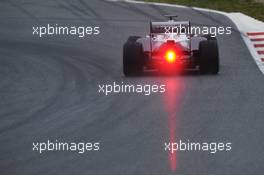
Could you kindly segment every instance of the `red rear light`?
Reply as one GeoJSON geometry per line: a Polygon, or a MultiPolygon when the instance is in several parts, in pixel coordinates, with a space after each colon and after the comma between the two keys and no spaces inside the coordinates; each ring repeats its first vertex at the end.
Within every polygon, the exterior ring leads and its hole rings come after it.
{"type": "Polygon", "coordinates": [[[165,57],[167,62],[170,63],[176,62],[175,61],[177,57],[177,53],[176,55],[175,51],[171,50],[167,50],[169,51],[166,51],[166,53],[165,57]]]}

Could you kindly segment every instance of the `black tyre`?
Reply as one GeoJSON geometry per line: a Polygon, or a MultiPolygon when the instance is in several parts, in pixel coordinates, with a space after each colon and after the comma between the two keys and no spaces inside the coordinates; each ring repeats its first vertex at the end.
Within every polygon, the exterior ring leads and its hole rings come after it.
{"type": "Polygon", "coordinates": [[[135,42],[131,41],[127,41],[124,45],[123,50],[123,71],[126,77],[127,76],[132,76],[141,75],[143,72],[143,53],[142,44],[135,42]]]}
{"type": "Polygon", "coordinates": [[[199,60],[200,72],[203,74],[209,74],[207,73],[217,74],[219,71],[219,56],[218,49],[217,40],[208,40],[206,41],[201,41],[199,45],[199,60]]]}
{"type": "Polygon", "coordinates": [[[204,37],[208,40],[216,40],[216,37],[211,36],[213,35],[208,34],[207,35],[203,35],[203,37],[204,37]]]}
{"type": "Polygon", "coordinates": [[[127,41],[127,42],[131,42],[134,43],[140,38],[142,37],[139,36],[129,36],[129,37],[127,41]]]}

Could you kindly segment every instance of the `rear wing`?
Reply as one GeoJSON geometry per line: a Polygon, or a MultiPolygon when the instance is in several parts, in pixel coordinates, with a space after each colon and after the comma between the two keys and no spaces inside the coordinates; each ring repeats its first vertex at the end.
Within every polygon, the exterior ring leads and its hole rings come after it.
{"type": "Polygon", "coordinates": [[[172,21],[174,19],[172,18],[177,18],[179,16],[175,15],[170,15],[172,14],[168,15],[164,15],[164,16],[170,18],[168,19],[172,21]]]}
{"type": "Polygon", "coordinates": [[[170,21],[164,22],[151,22],[150,20],[150,54],[152,58],[152,37],[153,39],[156,35],[163,34],[169,34],[178,33],[182,34],[181,28],[184,28],[185,30],[184,34],[187,35],[190,40],[189,45],[189,49],[191,52],[191,26],[190,21],[173,21],[171,18],[175,16],[168,16],[170,17],[170,21]]]}
{"type": "Polygon", "coordinates": [[[189,28],[190,30],[190,21],[170,21],[166,22],[150,22],[150,34],[159,33],[173,32],[175,33],[180,32],[175,30],[178,30],[176,29],[180,27],[188,29],[189,28]]]}

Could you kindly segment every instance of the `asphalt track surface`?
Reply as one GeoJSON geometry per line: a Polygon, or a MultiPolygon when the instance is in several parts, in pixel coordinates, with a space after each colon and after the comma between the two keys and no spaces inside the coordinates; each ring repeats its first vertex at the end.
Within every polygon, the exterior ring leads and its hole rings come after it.
{"type": "Polygon", "coordinates": [[[214,175],[239,175],[262,174],[264,158],[263,152],[264,144],[263,136],[264,132],[264,77],[258,69],[241,38],[239,33],[234,30],[232,35],[218,37],[222,70],[218,76],[207,76],[194,73],[170,76],[147,76],[131,78],[125,78],[122,73],[122,46],[129,35],[145,35],[148,31],[148,20],[164,20],[163,15],[177,13],[180,19],[190,20],[199,25],[219,25],[235,27],[229,19],[221,15],[196,11],[190,8],[186,9],[175,8],[91,0],[23,1],[5,0],[0,2],[0,166],[0,175],[52,175],[56,174],[127,175],[161,175],[170,174],[199,175],[203,174],[214,175]],[[232,142],[232,151],[213,154],[206,152],[177,152],[175,159],[176,171],[172,169],[168,153],[164,151],[164,142],[169,142],[171,135],[176,140],[189,140],[195,142],[232,142]],[[100,36],[82,38],[58,36],[39,38],[32,35],[32,26],[43,25],[48,23],[66,25],[97,25],[101,27],[100,36]],[[167,93],[148,96],[133,94],[116,94],[107,96],[97,93],[99,84],[113,83],[112,81],[139,84],[167,84],[167,93]],[[84,142],[95,141],[101,143],[100,151],[81,154],[70,152],[48,152],[41,154],[32,151],[32,142],[42,141],[53,140],[84,142]]]}

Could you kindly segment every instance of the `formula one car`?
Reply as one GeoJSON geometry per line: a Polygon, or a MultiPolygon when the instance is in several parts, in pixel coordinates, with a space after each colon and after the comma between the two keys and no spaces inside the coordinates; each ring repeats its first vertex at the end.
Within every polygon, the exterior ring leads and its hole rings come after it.
{"type": "Polygon", "coordinates": [[[203,74],[217,74],[219,71],[219,59],[217,39],[209,34],[208,35],[194,34],[191,33],[191,26],[190,21],[177,21],[173,19],[176,15],[166,15],[169,17],[169,21],[165,22],[150,22],[150,34],[145,37],[134,36],[130,36],[123,47],[123,69],[125,76],[139,75],[143,73],[144,70],[166,70],[189,69],[194,69],[198,70],[203,74]]]}

